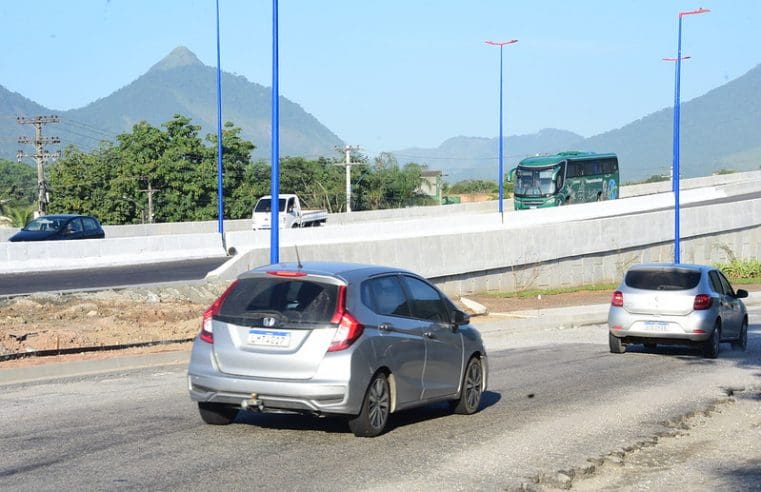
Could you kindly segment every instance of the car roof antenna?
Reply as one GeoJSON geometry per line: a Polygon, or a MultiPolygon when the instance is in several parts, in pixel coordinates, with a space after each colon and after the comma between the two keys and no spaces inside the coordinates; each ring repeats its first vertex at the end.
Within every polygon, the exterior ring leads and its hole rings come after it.
{"type": "Polygon", "coordinates": [[[294,245],[294,247],[297,259],[297,268],[302,270],[303,266],[301,262],[298,250],[298,246],[296,245],[294,245]]]}

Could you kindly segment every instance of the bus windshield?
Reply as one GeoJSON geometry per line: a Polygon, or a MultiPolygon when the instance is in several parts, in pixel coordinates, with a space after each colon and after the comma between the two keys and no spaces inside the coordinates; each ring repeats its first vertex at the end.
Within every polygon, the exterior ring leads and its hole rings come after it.
{"type": "Polygon", "coordinates": [[[559,169],[558,165],[545,168],[527,168],[517,167],[515,174],[515,179],[514,194],[517,196],[546,196],[554,194],[558,191],[554,177],[559,169]]]}

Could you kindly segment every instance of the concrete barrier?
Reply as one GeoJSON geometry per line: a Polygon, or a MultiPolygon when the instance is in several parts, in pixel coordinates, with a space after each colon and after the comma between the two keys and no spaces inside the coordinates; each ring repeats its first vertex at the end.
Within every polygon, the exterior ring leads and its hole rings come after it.
{"type": "Polygon", "coordinates": [[[32,271],[62,270],[124,265],[139,263],[150,263],[176,260],[225,256],[220,235],[216,233],[196,234],[68,241],[14,242],[0,243],[0,273],[14,273],[32,271]]]}
{"type": "MultiPolygon", "coordinates": [[[[405,219],[496,213],[498,209],[497,200],[492,201],[435,206],[424,206],[393,209],[330,214],[327,226],[344,225],[362,222],[381,222],[405,219]]],[[[214,220],[194,222],[117,225],[103,225],[107,238],[213,233],[218,231],[218,222],[214,220]]],[[[729,185],[744,186],[757,190],[761,179],[761,171],[745,172],[686,179],[681,182],[681,190],[729,185]]],[[[621,186],[621,198],[668,192],[672,189],[670,181],[663,182],[621,186]]],[[[251,227],[251,219],[224,220],[224,232],[234,232],[249,231],[251,227]]],[[[17,229],[0,228],[0,241],[4,241],[17,232],[17,229]]],[[[503,203],[503,208],[507,214],[513,212],[513,204],[511,199],[506,199],[503,203]]]]}

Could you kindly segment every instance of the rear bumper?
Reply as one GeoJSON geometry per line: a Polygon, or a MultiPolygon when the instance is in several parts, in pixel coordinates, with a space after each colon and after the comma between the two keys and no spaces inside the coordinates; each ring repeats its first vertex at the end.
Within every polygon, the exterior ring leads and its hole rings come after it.
{"type": "MultiPolygon", "coordinates": [[[[326,414],[342,414],[355,415],[359,413],[367,382],[347,379],[328,379],[317,374],[314,378],[303,380],[269,379],[235,375],[221,372],[215,361],[212,348],[209,344],[196,340],[191,355],[191,359],[188,369],[188,388],[191,400],[195,401],[227,404],[244,407],[244,402],[254,399],[261,402],[260,411],[267,412],[284,412],[326,414]]],[[[348,368],[344,373],[348,376],[351,372],[348,368]]]]}
{"type": "Polygon", "coordinates": [[[694,343],[698,344],[706,341],[712,336],[717,314],[711,310],[705,311],[695,311],[685,316],[655,316],[629,313],[623,309],[611,309],[608,320],[609,331],[612,335],[622,339],[626,343],[639,343],[651,341],[659,341],[663,343],[687,344],[694,343]]]}

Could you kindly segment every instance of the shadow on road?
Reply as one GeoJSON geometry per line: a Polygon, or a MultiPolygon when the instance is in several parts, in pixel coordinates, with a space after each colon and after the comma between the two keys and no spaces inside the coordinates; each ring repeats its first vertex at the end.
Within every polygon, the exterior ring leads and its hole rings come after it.
{"type": "MultiPolygon", "coordinates": [[[[307,430],[320,431],[328,433],[350,433],[345,417],[315,417],[302,415],[262,414],[240,411],[235,422],[241,424],[248,424],[263,428],[281,430],[307,430]]],[[[449,417],[454,415],[448,404],[444,402],[429,405],[392,414],[389,418],[387,432],[409,425],[441,418],[449,417]]],[[[483,393],[479,412],[496,404],[501,398],[501,394],[491,391],[487,391],[483,393]]]]}
{"type": "Polygon", "coordinates": [[[703,357],[701,348],[696,346],[660,344],[654,347],[646,347],[641,344],[626,345],[626,354],[652,354],[676,357],[690,364],[701,365],[713,365],[721,361],[731,361],[739,367],[761,367],[761,324],[754,324],[749,326],[748,333],[748,346],[746,350],[734,349],[729,342],[721,342],[718,359],[709,359],[703,357]]]}

